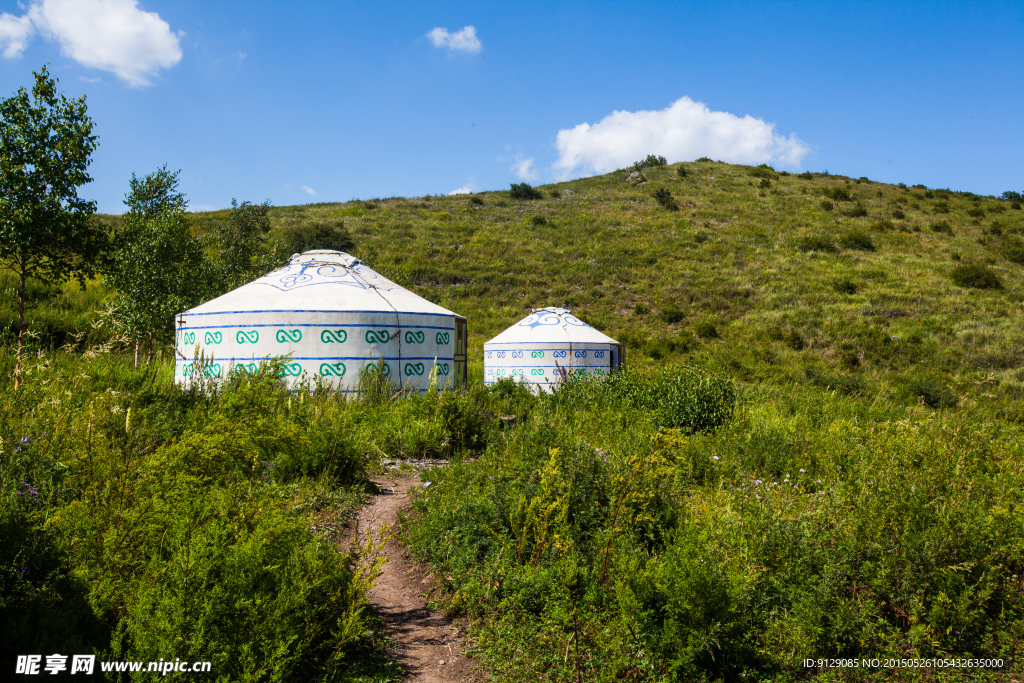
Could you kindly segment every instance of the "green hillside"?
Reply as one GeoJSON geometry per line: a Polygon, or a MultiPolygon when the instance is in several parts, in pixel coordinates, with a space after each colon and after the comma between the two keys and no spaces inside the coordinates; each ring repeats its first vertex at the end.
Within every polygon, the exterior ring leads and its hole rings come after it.
{"type": "Polygon", "coordinates": [[[476,377],[482,377],[482,343],[535,308],[562,305],[629,347],[631,361],[693,356],[746,381],[781,383],[811,381],[845,391],[915,400],[913,386],[931,403],[950,403],[946,385],[957,395],[970,392],[1014,412],[1014,400],[1024,396],[1024,325],[1021,314],[1024,285],[1024,213],[1007,201],[951,191],[889,185],[819,173],[790,174],[708,161],[642,169],[647,181],[635,185],[624,172],[540,187],[542,199],[514,200],[507,191],[462,196],[403,198],[276,208],[270,216],[280,229],[308,222],[343,220],[356,241],[354,253],[382,273],[418,293],[469,318],[476,377]],[[987,267],[998,279],[999,288],[980,289],[958,283],[954,275],[965,267],[987,267]],[[679,210],[664,209],[652,196],[660,187],[669,191],[679,210]]]}
{"type": "MultiPolygon", "coordinates": [[[[415,554],[433,567],[441,589],[433,605],[469,617],[478,660],[505,681],[1015,680],[1024,675],[1024,327],[1024,212],[1013,193],[1004,199],[813,173],[795,175],[702,160],[634,169],[553,185],[461,196],[398,198],[273,208],[265,251],[280,259],[296,236],[323,226],[377,271],[470,320],[470,389],[399,398],[380,376],[364,376],[360,401],[321,391],[285,392],[273,366],[223,385],[181,389],[172,383],[169,354],[137,369],[108,309],[111,293],[101,285],[29,288],[30,343],[23,388],[13,391],[15,295],[9,274],[0,278],[0,531],[0,648],[4,656],[36,650],[94,652],[102,659],[212,659],[216,675],[239,680],[393,681],[401,676],[365,595],[374,578],[357,559],[374,548],[339,550],[345,521],[384,459],[447,458],[451,466],[426,472],[399,532],[415,554]],[[552,395],[536,397],[510,382],[482,387],[482,344],[536,307],[561,305],[627,345],[626,369],[599,383],[572,380],[552,395]]],[[[232,215],[227,211],[193,215],[197,234],[213,235],[232,215]]]]}
{"type": "MultiPolygon", "coordinates": [[[[322,222],[343,223],[356,241],[352,252],[389,278],[469,318],[473,367],[481,377],[483,342],[536,307],[562,305],[628,346],[631,361],[693,356],[749,381],[811,381],[845,391],[910,398],[907,387],[952,385],[955,396],[985,384],[981,397],[1010,409],[1024,389],[1021,311],[1024,287],[1024,214],[1010,201],[953,191],[889,185],[834,175],[777,173],[769,169],[702,161],[642,169],[641,183],[627,171],[540,187],[541,199],[516,200],[507,191],[461,196],[396,198],[272,208],[271,222],[279,231],[322,222]],[[981,267],[995,275],[995,287],[977,288],[962,279],[981,267]],[[666,189],[677,209],[662,208],[652,195],[666,189]]],[[[88,313],[103,296],[102,290],[56,292],[35,285],[32,301],[52,300],[49,306],[29,306],[30,326],[54,347],[67,343],[71,331],[94,333],[88,313]]],[[[14,282],[5,274],[0,321],[10,340],[15,330],[14,282]]],[[[198,230],[227,216],[227,211],[194,215],[198,230]]],[[[927,401],[950,401],[929,391],[927,401]]]]}

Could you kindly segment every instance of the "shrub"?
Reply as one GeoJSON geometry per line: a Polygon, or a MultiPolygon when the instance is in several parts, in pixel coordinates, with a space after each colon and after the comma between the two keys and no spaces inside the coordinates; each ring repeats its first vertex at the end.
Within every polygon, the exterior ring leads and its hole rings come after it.
{"type": "Polygon", "coordinates": [[[470,199],[471,204],[478,206],[480,206],[484,205],[484,202],[482,198],[476,196],[472,196],[470,199]]]}
{"type": "Polygon", "coordinates": [[[932,211],[936,214],[948,214],[950,210],[948,202],[940,201],[935,204],[932,211]]]}
{"type": "Polygon", "coordinates": [[[912,380],[907,386],[908,391],[915,397],[921,400],[926,405],[934,409],[951,408],[957,405],[956,397],[949,388],[939,377],[928,376],[912,380]]]}
{"type": "Polygon", "coordinates": [[[635,303],[635,305],[633,310],[634,314],[640,316],[645,315],[650,312],[650,308],[646,304],[642,302],[635,303]]]}
{"type": "Polygon", "coordinates": [[[798,351],[803,350],[807,344],[804,339],[796,329],[790,328],[783,336],[783,340],[787,346],[793,350],[798,351]]]}
{"type": "Polygon", "coordinates": [[[350,251],[355,245],[351,235],[345,228],[342,220],[309,223],[283,231],[282,238],[284,245],[290,254],[319,249],[326,249],[345,252],[350,251]]]}
{"type": "Polygon", "coordinates": [[[869,234],[860,230],[852,230],[841,237],[839,244],[844,248],[865,251],[869,251],[873,252],[876,248],[869,234]]]}
{"type": "Polygon", "coordinates": [[[668,164],[667,160],[664,156],[648,155],[645,159],[635,162],[632,166],[632,170],[639,171],[645,168],[651,167],[664,166],[668,164]]]}
{"type": "Polygon", "coordinates": [[[1024,265],[1024,244],[1019,238],[1006,238],[1002,246],[1002,252],[1006,259],[1012,262],[1020,265],[1024,265]]]}
{"type": "Polygon", "coordinates": [[[839,293],[851,295],[856,294],[859,288],[857,284],[848,278],[843,278],[845,279],[838,280],[833,283],[833,289],[839,293]]]}
{"type": "Polygon", "coordinates": [[[562,191],[557,189],[552,189],[549,193],[550,197],[555,199],[559,199],[562,195],[562,191]]]}
{"type": "Polygon", "coordinates": [[[771,182],[766,178],[762,178],[759,184],[759,188],[764,189],[770,188],[771,186],[771,182]]]}
{"type": "Polygon", "coordinates": [[[939,221],[931,224],[931,229],[933,232],[946,234],[951,235],[953,234],[953,230],[951,225],[946,221],[939,221]]]}
{"type": "Polygon", "coordinates": [[[765,180],[775,180],[779,177],[771,166],[766,164],[762,164],[748,170],[748,175],[765,180]]]}
{"type": "Polygon", "coordinates": [[[834,205],[831,201],[823,200],[820,205],[823,210],[827,212],[832,212],[834,209],[834,205]]]}
{"type": "Polygon", "coordinates": [[[713,160],[708,157],[704,156],[700,157],[694,161],[698,163],[705,162],[712,162],[713,160]]]}
{"type": "Polygon", "coordinates": [[[1001,194],[1000,198],[1004,200],[1009,201],[1019,202],[1024,200],[1024,195],[1023,197],[1021,193],[1013,191],[1006,191],[1001,194]]]}
{"type": "Polygon", "coordinates": [[[1002,289],[1002,284],[996,273],[984,265],[975,263],[957,266],[952,270],[951,275],[952,281],[961,287],[979,289],[1002,289]]]}
{"type": "Polygon", "coordinates": [[[713,321],[707,320],[698,322],[695,326],[695,334],[702,339],[714,339],[719,338],[719,333],[713,321]]]}
{"type": "Polygon", "coordinates": [[[813,175],[810,171],[806,171],[798,175],[799,178],[805,180],[809,180],[813,179],[813,175]]]}
{"type": "Polygon", "coordinates": [[[804,236],[798,240],[797,247],[799,251],[806,252],[815,252],[836,253],[838,249],[829,237],[821,235],[804,236]]]}
{"type": "Polygon", "coordinates": [[[662,187],[654,190],[652,195],[659,205],[668,210],[672,211],[676,211],[680,208],[673,198],[669,190],[662,187]]]}
{"type": "Polygon", "coordinates": [[[904,212],[900,209],[893,209],[891,213],[892,217],[896,219],[900,219],[901,220],[905,218],[904,212]]]}
{"type": "Polygon", "coordinates": [[[863,217],[868,215],[866,208],[859,201],[851,208],[844,213],[848,216],[853,217],[863,217]]]}
{"type": "Polygon", "coordinates": [[[872,230],[881,232],[895,229],[895,225],[890,221],[886,219],[882,219],[870,222],[868,228],[872,230]]]}
{"type": "Polygon", "coordinates": [[[669,324],[675,324],[681,322],[685,316],[684,312],[673,304],[669,304],[661,308],[659,315],[663,321],[669,324]]]}
{"type": "Polygon", "coordinates": [[[980,219],[984,217],[986,212],[983,208],[979,206],[975,206],[968,209],[966,213],[971,217],[980,219]]]}
{"type": "Polygon", "coordinates": [[[530,220],[531,224],[535,226],[543,226],[548,223],[547,219],[543,216],[539,215],[533,215],[530,220]]]}
{"type": "Polygon", "coordinates": [[[687,177],[687,172],[684,166],[680,165],[676,170],[677,176],[682,179],[687,177]]]}
{"type": "Polygon", "coordinates": [[[846,188],[840,187],[830,187],[823,190],[823,195],[828,198],[837,201],[852,201],[852,197],[850,193],[846,188]]]}
{"type": "Polygon", "coordinates": [[[652,377],[643,377],[634,370],[628,368],[609,377],[601,386],[612,396],[631,402],[637,407],[651,412],[655,426],[667,428],[678,428],[690,433],[711,431],[724,424],[732,416],[736,401],[736,388],[730,380],[689,366],[663,368],[661,373],[652,377]]]}
{"type": "Polygon", "coordinates": [[[1021,203],[1015,201],[1011,203],[1010,208],[1013,210],[1021,210],[1021,203]]]}
{"type": "Polygon", "coordinates": [[[510,187],[510,196],[512,199],[523,200],[536,200],[542,198],[542,194],[526,182],[517,184],[512,183],[510,187]]]}

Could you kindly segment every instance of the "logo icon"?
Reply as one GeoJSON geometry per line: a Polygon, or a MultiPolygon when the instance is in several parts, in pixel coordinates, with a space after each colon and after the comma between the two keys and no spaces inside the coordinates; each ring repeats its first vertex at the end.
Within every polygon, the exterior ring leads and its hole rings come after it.
{"type": "Polygon", "coordinates": [[[450,334],[447,332],[437,332],[435,338],[436,344],[441,345],[446,345],[450,343],[450,334]]]}
{"type": "Polygon", "coordinates": [[[184,343],[188,345],[194,344],[195,340],[195,334],[192,332],[186,332],[184,335],[184,343]]]}
{"type": "Polygon", "coordinates": [[[324,329],[321,334],[321,341],[324,343],[345,343],[347,340],[347,332],[342,329],[336,330],[324,329]]]}
{"type": "Polygon", "coordinates": [[[334,376],[343,377],[346,371],[346,367],[343,362],[339,362],[335,363],[323,363],[320,367],[320,374],[323,376],[334,376]]]}
{"type": "Polygon", "coordinates": [[[540,368],[535,368],[531,370],[531,374],[535,376],[541,376],[545,374],[545,373],[544,369],[540,368]]]}
{"type": "Polygon", "coordinates": [[[390,333],[386,330],[368,330],[365,334],[365,338],[366,342],[371,344],[376,343],[387,343],[391,338],[390,333]]]}
{"type": "Polygon", "coordinates": [[[407,376],[412,375],[422,375],[425,371],[425,366],[421,361],[416,363],[407,363],[405,366],[405,373],[407,376]]]}
{"type": "Polygon", "coordinates": [[[543,351],[533,351],[531,355],[533,359],[534,358],[544,358],[545,356],[545,352],[543,351]]]}
{"type": "Polygon", "coordinates": [[[444,362],[440,363],[437,363],[436,367],[437,369],[437,374],[440,376],[448,376],[450,371],[450,367],[448,363],[444,362]]]}
{"type": "Polygon", "coordinates": [[[599,350],[594,352],[594,357],[597,358],[604,358],[606,352],[601,350],[599,350]]]}
{"type": "Polygon", "coordinates": [[[250,343],[255,344],[259,338],[259,334],[257,330],[247,331],[239,330],[236,335],[236,340],[238,344],[250,343]]]}
{"type": "Polygon", "coordinates": [[[406,344],[418,344],[423,343],[425,339],[425,335],[423,331],[406,331],[404,337],[406,344]]]}
{"type": "Polygon", "coordinates": [[[223,338],[222,334],[219,330],[214,332],[206,332],[204,336],[204,343],[208,345],[216,344],[220,344],[223,338]]]}
{"type": "Polygon", "coordinates": [[[517,359],[519,359],[523,357],[523,352],[521,351],[513,351],[512,354],[512,358],[517,359]]]}
{"type": "Polygon", "coordinates": [[[586,349],[581,351],[575,351],[574,353],[574,357],[577,358],[585,358],[587,357],[587,353],[586,349]]]}
{"type": "Polygon", "coordinates": [[[498,359],[505,358],[506,352],[504,351],[499,351],[497,354],[498,359]]]}
{"type": "Polygon", "coordinates": [[[513,369],[512,372],[512,376],[523,376],[524,372],[523,369],[519,368],[521,369],[513,369]]]}
{"type": "Polygon", "coordinates": [[[566,356],[566,351],[562,350],[564,351],[554,351],[553,353],[553,357],[558,358],[565,358],[566,356]]]}
{"type": "Polygon", "coordinates": [[[285,343],[289,342],[296,343],[300,341],[302,337],[302,333],[300,329],[287,330],[279,329],[276,333],[276,341],[280,343],[285,343]]]}

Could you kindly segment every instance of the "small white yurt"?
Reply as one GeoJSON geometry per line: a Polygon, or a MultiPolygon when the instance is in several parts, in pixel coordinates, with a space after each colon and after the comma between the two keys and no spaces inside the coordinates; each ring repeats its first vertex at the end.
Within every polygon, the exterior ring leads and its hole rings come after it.
{"type": "Polygon", "coordinates": [[[566,309],[550,307],[533,310],[531,314],[484,344],[484,365],[485,383],[490,385],[504,378],[511,378],[528,386],[534,392],[551,391],[562,381],[571,375],[606,376],[620,367],[623,360],[622,345],[572,315],[566,309]]]}
{"type": "Polygon", "coordinates": [[[201,371],[207,376],[224,378],[234,372],[254,373],[262,360],[268,357],[289,356],[282,373],[289,387],[318,378],[337,391],[356,392],[362,369],[383,359],[382,371],[398,385],[422,392],[427,389],[432,371],[436,371],[436,384],[465,388],[466,381],[467,319],[424,299],[378,274],[352,255],[336,251],[316,250],[294,255],[287,264],[247,284],[176,316],[176,382],[186,385],[193,376],[194,360],[200,352],[207,360],[201,371]]]}

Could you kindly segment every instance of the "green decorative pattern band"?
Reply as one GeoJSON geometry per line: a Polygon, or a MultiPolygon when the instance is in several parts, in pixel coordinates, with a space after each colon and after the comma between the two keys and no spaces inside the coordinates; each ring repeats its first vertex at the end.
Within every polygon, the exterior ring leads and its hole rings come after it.
{"type": "Polygon", "coordinates": [[[425,334],[421,329],[416,331],[406,331],[404,337],[405,343],[410,344],[422,344],[425,340],[425,334]]]}
{"type": "Polygon", "coordinates": [[[376,343],[385,343],[389,342],[391,338],[390,333],[386,330],[368,330],[365,334],[365,338],[366,342],[371,344],[376,343]]]}
{"type": "Polygon", "coordinates": [[[334,330],[326,329],[321,332],[321,341],[324,343],[345,343],[347,340],[347,332],[342,329],[334,330]]]}
{"type": "Polygon", "coordinates": [[[330,376],[344,377],[347,368],[343,362],[337,362],[335,363],[323,363],[320,367],[320,374],[325,377],[330,376]]]}
{"type": "Polygon", "coordinates": [[[302,340],[302,333],[300,329],[284,330],[286,329],[279,329],[276,333],[276,341],[280,343],[296,343],[302,340]]]}
{"type": "Polygon", "coordinates": [[[242,344],[249,343],[254,344],[258,342],[259,338],[259,332],[256,330],[247,331],[241,330],[236,333],[236,340],[238,344],[242,344]]]}
{"type": "Polygon", "coordinates": [[[212,332],[206,332],[204,336],[204,343],[208,345],[219,344],[223,341],[223,337],[222,332],[218,331],[212,332]]]}

